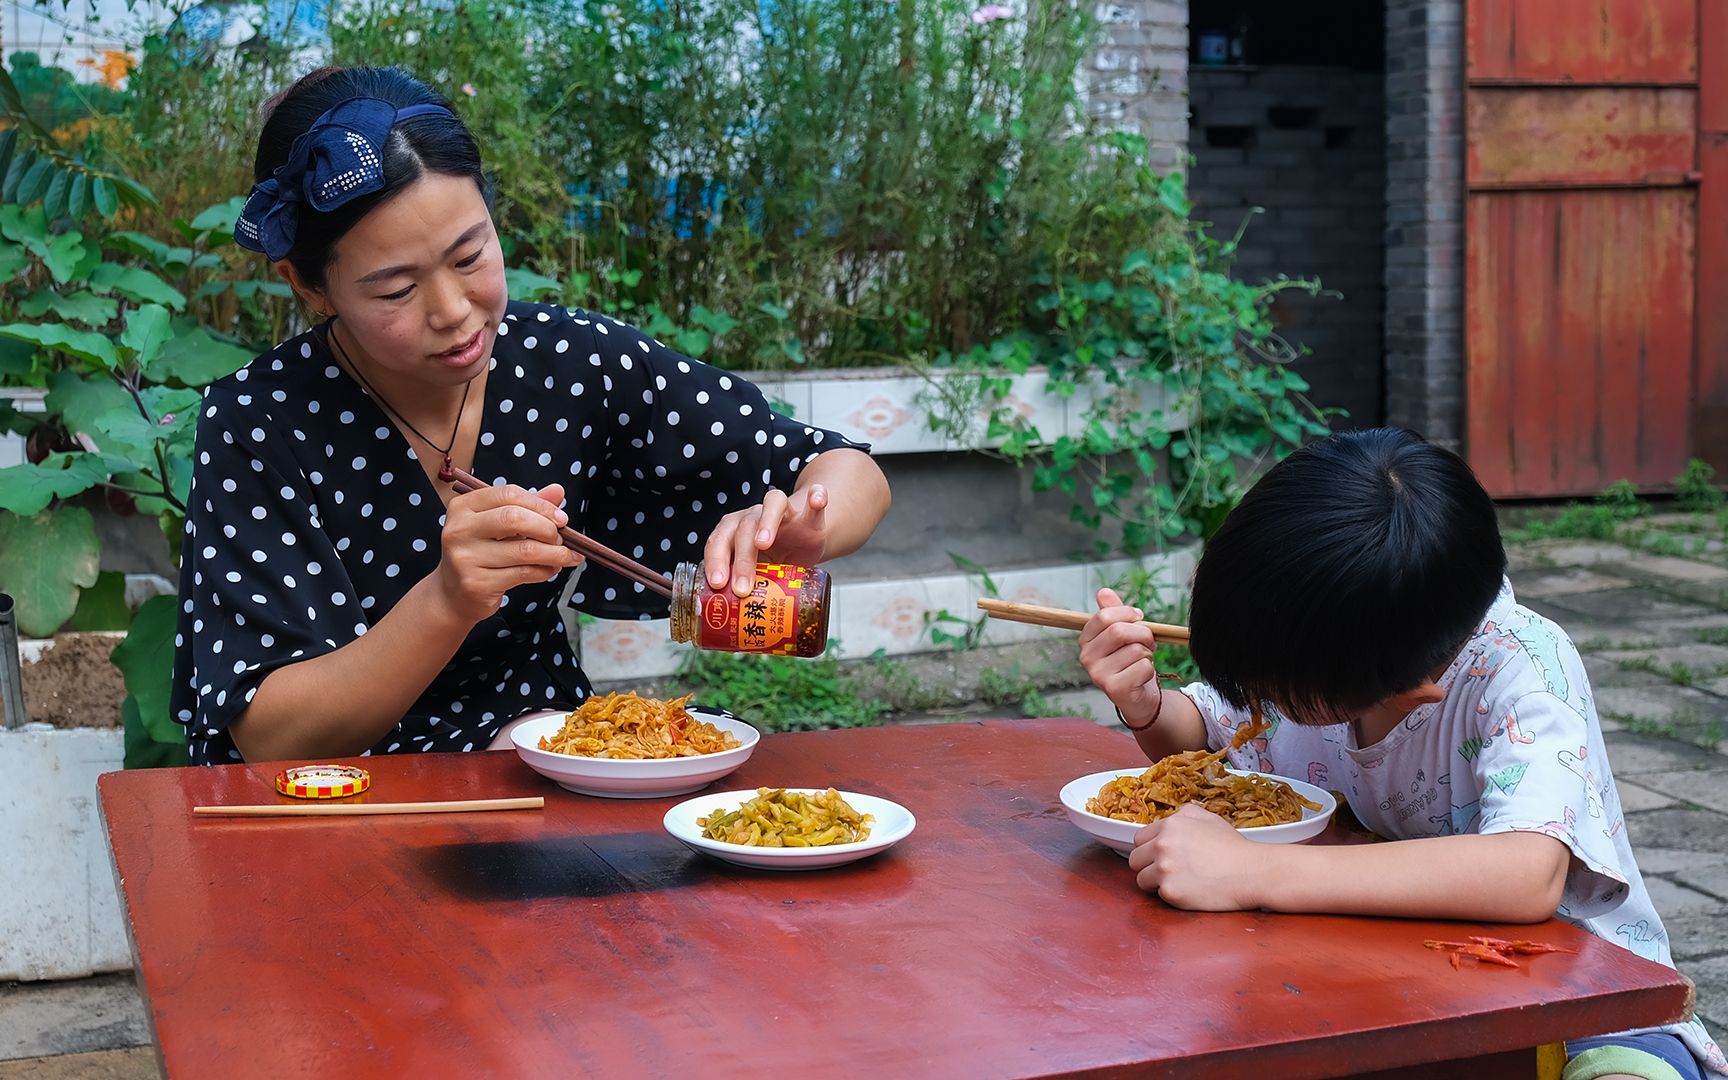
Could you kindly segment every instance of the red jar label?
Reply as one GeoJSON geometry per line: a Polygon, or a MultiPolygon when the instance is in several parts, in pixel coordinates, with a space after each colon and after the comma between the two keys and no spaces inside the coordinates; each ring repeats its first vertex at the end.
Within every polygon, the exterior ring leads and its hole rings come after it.
{"type": "Polygon", "coordinates": [[[760,564],[752,591],[748,596],[738,597],[727,588],[717,593],[703,584],[700,603],[702,617],[697,643],[700,648],[715,650],[791,654],[797,649],[798,595],[804,584],[805,568],[778,564],[760,564]]]}

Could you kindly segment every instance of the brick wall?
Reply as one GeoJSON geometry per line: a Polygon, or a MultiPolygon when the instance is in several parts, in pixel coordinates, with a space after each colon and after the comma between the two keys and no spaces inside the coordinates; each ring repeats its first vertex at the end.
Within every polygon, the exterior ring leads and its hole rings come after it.
{"type": "Polygon", "coordinates": [[[1444,445],[1459,450],[1462,436],[1463,380],[1463,13],[1463,0],[1387,0],[1387,132],[1385,353],[1387,422],[1413,428],[1444,445]]]}
{"type": "Polygon", "coordinates": [[[1092,113],[1118,129],[1136,131],[1149,141],[1152,167],[1166,171],[1180,168],[1184,161],[1188,135],[1188,6],[1186,0],[1103,0],[1095,8],[1105,38],[1092,56],[1081,87],[1092,113]]]}
{"type": "Polygon", "coordinates": [[[1309,353],[1295,361],[1317,404],[1348,410],[1337,427],[1372,426],[1382,420],[1384,170],[1383,77],[1380,72],[1339,67],[1281,66],[1222,68],[1195,67],[1190,72],[1192,184],[1197,219],[1212,222],[1214,236],[1230,237],[1254,206],[1265,210],[1250,220],[1236,263],[1236,275],[1249,282],[1288,277],[1317,277],[1327,291],[1318,297],[1287,291],[1274,308],[1280,334],[1309,353]]]}

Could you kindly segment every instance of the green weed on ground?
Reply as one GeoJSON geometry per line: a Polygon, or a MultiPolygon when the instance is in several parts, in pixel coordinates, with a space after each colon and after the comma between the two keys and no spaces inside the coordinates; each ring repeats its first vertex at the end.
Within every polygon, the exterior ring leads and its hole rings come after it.
{"type": "Polygon", "coordinates": [[[677,675],[680,685],[701,704],[726,709],[760,730],[772,732],[871,726],[880,723],[891,707],[878,697],[859,693],[857,679],[832,655],[814,659],[694,651],[680,664],[677,675]]]}
{"type": "Polygon", "coordinates": [[[1550,520],[1533,520],[1504,532],[1504,539],[1511,545],[1551,539],[1573,539],[1613,541],[1654,554],[1684,558],[1697,557],[1716,538],[1728,538],[1728,499],[1714,483],[1714,469],[1696,458],[1673,480],[1675,510],[1713,517],[1691,522],[1666,522],[1654,527],[1640,520],[1650,513],[1651,506],[1626,479],[1614,482],[1591,502],[1570,504],[1550,520]]]}
{"type": "Polygon", "coordinates": [[[1713,717],[1705,718],[1695,710],[1681,709],[1666,721],[1619,712],[1607,712],[1603,718],[1619,724],[1625,731],[1635,734],[1678,741],[1705,748],[1714,748],[1728,732],[1721,720],[1713,717]]]}
{"type": "Polygon", "coordinates": [[[1676,501],[1681,509],[1691,512],[1712,513],[1723,508],[1725,500],[1724,494],[1713,482],[1715,471],[1713,467],[1698,459],[1692,459],[1674,482],[1676,501]]]}
{"type": "Polygon", "coordinates": [[[1682,687],[1694,686],[1698,680],[1698,674],[1690,665],[1677,661],[1664,664],[1654,654],[1617,660],[1616,667],[1622,671],[1640,671],[1659,675],[1682,687]]]}
{"type": "MultiPolygon", "coordinates": [[[[1005,671],[988,668],[979,674],[978,695],[986,704],[1016,707],[1025,718],[1050,716],[1063,711],[1053,703],[1040,679],[1024,671],[1019,665],[1015,664],[1005,671]]],[[[1082,707],[1078,710],[1070,709],[1064,711],[1091,717],[1090,710],[1082,707]]]]}

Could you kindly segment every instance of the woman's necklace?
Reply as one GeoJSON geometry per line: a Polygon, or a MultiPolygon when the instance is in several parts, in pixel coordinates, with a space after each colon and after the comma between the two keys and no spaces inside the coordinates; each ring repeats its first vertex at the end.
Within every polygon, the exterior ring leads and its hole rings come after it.
{"type": "Polygon", "coordinates": [[[443,455],[443,472],[447,473],[453,464],[451,454],[458,437],[472,380],[465,383],[456,421],[449,442],[441,447],[422,433],[404,417],[373,387],[347,353],[334,334],[334,318],[324,327],[324,339],[334,347],[348,369],[359,381],[366,392],[377,400],[390,415],[426,444],[443,455]]]}

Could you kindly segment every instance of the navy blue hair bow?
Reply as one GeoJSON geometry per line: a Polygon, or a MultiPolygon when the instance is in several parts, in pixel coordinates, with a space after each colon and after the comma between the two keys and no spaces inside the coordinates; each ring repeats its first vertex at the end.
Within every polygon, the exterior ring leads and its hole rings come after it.
{"type": "Polygon", "coordinates": [[[295,245],[301,202],[320,212],[332,211],[352,200],[379,190],[384,186],[383,148],[395,123],[422,115],[454,116],[448,109],[431,103],[400,108],[377,98],[352,98],[326,111],[292,145],[286,161],[266,180],[254,186],[235,225],[234,236],[239,246],[265,254],[272,262],[285,258],[295,245]]]}

